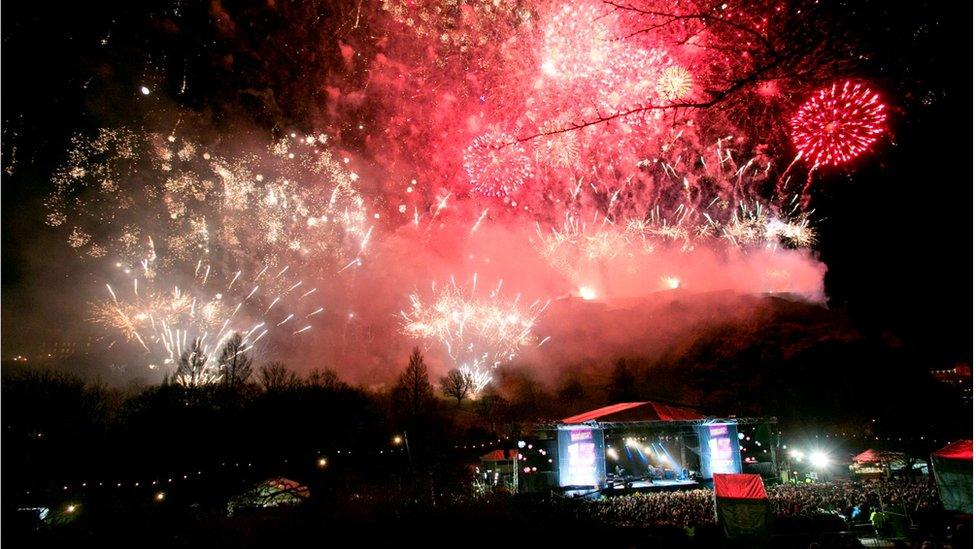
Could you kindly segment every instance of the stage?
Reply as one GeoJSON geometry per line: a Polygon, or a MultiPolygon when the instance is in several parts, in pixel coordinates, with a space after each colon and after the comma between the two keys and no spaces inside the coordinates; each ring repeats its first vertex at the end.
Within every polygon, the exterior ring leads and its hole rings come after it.
{"type": "Polygon", "coordinates": [[[620,493],[639,491],[671,491],[697,488],[701,484],[692,480],[662,480],[638,480],[630,481],[626,487],[622,481],[613,482],[603,491],[605,494],[620,493]]]}

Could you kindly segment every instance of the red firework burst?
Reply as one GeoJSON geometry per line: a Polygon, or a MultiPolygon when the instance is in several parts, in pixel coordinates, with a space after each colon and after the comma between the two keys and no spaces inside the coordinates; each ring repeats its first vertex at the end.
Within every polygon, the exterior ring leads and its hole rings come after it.
{"type": "Polygon", "coordinates": [[[532,176],[532,168],[531,159],[526,155],[524,147],[511,135],[500,132],[489,132],[476,138],[466,150],[464,154],[463,165],[471,184],[477,191],[486,196],[500,198],[506,197],[519,188],[532,176]]]}
{"type": "Polygon", "coordinates": [[[860,84],[846,81],[841,84],[836,83],[817,92],[804,103],[791,119],[792,139],[801,158],[816,165],[840,165],[848,162],[865,152],[879,137],[883,131],[886,118],[885,106],[873,90],[860,84]]]}

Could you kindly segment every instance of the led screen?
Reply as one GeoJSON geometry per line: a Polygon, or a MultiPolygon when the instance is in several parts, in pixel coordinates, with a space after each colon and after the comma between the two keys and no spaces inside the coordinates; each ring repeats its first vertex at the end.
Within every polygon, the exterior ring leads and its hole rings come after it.
{"type": "Polygon", "coordinates": [[[559,485],[564,487],[569,486],[601,486],[605,481],[606,458],[604,452],[603,430],[597,428],[574,426],[572,427],[560,427],[558,431],[559,473],[559,485]]]}

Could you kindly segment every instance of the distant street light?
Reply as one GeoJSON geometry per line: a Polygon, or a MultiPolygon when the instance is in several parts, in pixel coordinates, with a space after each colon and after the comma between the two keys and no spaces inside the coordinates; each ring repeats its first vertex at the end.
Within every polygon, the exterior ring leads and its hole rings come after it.
{"type": "Polygon", "coordinates": [[[412,458],[409,442],[408,436],[406,431],[404,431],[402,436],[398,434],[393,437],[393,443],[398,446],[402,443],[404,445],[408,455],[408,458],[411,468],[413,467],[412,458]]]}

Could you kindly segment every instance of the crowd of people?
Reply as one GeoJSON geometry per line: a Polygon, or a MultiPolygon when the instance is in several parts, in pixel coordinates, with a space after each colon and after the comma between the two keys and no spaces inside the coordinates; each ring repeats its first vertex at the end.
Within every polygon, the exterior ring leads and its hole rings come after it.
{"type": "Polygon", "coordinates": [[[642,526],[653,525],[682,527],[703,525],[714,522],[714,514],[713,493],[709,488],[683,491],[667,492],[643,492],[605,498],[588,502],[586,512],[601,521],[621,526],[642,526]]]}
{"type": "MultiPolygon", "coordinates": [[[[771,510],[777,517],[812,516],[828,514],[842,517],[851,523],[868,523],[873,515],[883,511],[911,516],[920,511],[935,509],[940,505],[938,495],[933,482],[926,480],[901,480],[791,484],[766,487],[771,510]]],[[[667,492],[645,492],[604,498],[588,502],[585,507],[587,514],[599,520],[622,526],[644,526],[649,525],[691,527],[715,523],[714,494],[709,488],[685,491],[667,492]]]]}
{"type": "Polygon", "coordinates": [[[826,513],[836,514],[853,521],[866,522],[873,511],[887,511],[907,515],[911,515],[921,510],[937,508],[940,504],[934,483],[927,479],[918,481],[906,480],[820,483],[772,486],[767,490],[773,511],[778,516],[812,515],[826,513]]]}

